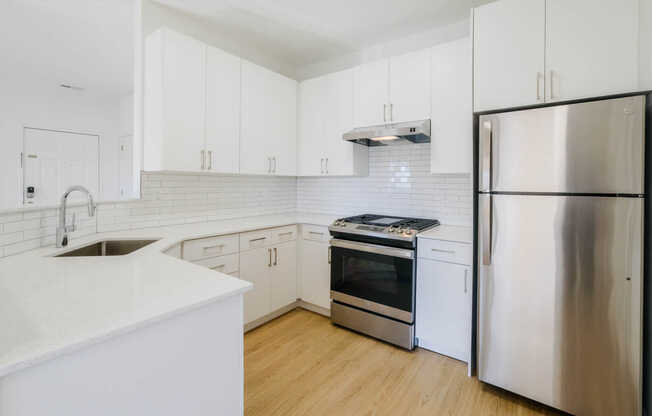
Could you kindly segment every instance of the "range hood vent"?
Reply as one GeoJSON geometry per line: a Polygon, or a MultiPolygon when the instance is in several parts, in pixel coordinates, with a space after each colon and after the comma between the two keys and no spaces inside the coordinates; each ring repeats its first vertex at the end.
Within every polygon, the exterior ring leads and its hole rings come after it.
{"type": "Polygon", "coordinates": [[[343,140],[354,142],[366,146],[384,146],[408,142],[415,143],[427,143],[431,141],[431,119],[426,120],[389,124],[367,127],[357,128],[348,132],[343,135],[343,140]]]}

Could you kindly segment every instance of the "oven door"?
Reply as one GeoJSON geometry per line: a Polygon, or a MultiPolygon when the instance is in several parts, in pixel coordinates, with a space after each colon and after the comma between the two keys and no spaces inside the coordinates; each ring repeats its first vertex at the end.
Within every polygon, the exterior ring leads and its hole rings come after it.
{"type": "Polygon", "coordinates": [[[334,301],[373,312],[411,324],[414,322],[415,273],[415,254],[413,250],[389,247],[344,240],[332,239],[330,248],[331,252],[331,296],[334,301]]]}

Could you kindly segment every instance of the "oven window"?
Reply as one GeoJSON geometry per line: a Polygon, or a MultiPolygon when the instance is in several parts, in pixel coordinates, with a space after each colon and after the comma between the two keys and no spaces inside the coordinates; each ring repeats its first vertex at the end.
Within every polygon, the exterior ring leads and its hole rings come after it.
{"type": "Polygon", "coordinates": [[[332,247],[331,258],[331,290],[399,309],[412,312],[414,289],[413,285],[414,281],[413,274],[414,260],[335,247],[332,247]]]}

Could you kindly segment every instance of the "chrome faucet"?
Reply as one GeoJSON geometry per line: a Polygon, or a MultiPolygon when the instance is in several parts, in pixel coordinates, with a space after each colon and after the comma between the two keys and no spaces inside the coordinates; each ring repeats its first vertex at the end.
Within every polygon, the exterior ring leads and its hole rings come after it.
{"type": "Polygon", "coordinates": [[[71,187],[65,191],[61,198],[59,213],[59,223],[56,232],[56,247],[60,248],[68,245],[69,240],[68,233],[75,231],[76,227],[75,222],[76,216],[73,212],[72,225],[66,225],[66,209],[67,199],[70,193],[74,191],[78,191],[86,194],[88,199],[88,213],[90,217],[94,216],[96,207],[91,194],[85,187],[77,185],[71,187]]]}

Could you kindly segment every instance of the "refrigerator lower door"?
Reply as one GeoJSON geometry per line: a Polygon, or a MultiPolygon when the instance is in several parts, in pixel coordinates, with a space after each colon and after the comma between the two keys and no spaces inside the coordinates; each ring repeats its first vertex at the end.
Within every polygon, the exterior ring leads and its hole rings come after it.
{"type": "Polygon", "coordinates": [[[642,244],[643,198],[627,198],[575,196],[491,195],[481,193],[479,197],[478,256],[479,273],[478,372],[481,380],[568,412],[579,415],[640,415],[642,381],[642,244]]]}

